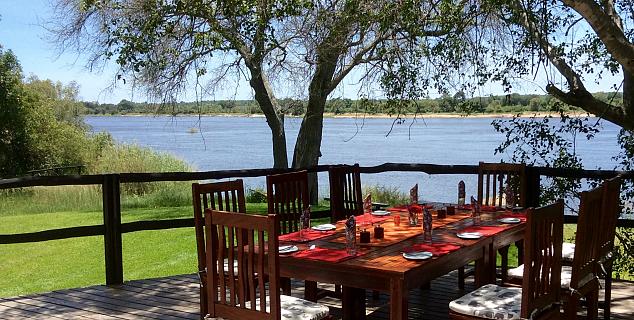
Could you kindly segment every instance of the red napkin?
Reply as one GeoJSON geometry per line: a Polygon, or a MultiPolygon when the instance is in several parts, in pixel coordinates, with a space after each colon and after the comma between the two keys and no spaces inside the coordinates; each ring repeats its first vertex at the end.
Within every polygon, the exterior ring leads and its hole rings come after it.
{"type": "Polygon", "coordinates": [[[509,226],[508,226],[502,225],[504,226],[474,226],[468,227],[459,231],[459,233],[472,232],[478,232],[484,236],[490,236],[509,228],[509,226]]]}
{"type": "Polygon", "coordinates": [[[408,210],[407,205],[400,205],[392,207],[386,209],[387,211],[394,212],[408,212],[408,210]]]}
{"type": "MultiPolygon", "coordinates": [[[[356,257],[354,256],[348,255],[346,249],[334,249],[322,248],[318,247],[311,250],[305,250],[295,253],[293,257],[299,258],[337,263],[345,260],[351,258],[356,257]]],[[[358,252],[356,256],[359,256],[358,252]]]]}
{"type": "Polygon", "coordinates": [[[510,218],[519,218],[522,222],[526,222],[527,218],[525,213],[512,213],[508,214],[504,214],[497,216],[497,219],[510,218]]]}
{"type": "MultiPolygon", "coordinates": [[[[387,211],[396,212],[409,212],[408,205],[396,205],[398,206],[391,207],[386,209],[387,211]]],[[[414,205],[420,209],[419,213],[420,212],[422,212],[422,209],[425,208],[429,209],[433,209],[435,207],[432,205],[414,205]]]]}
{"type": "Polygon", "coordinates": [[[431,252],[435,256],[441,256],[447,254],[460,248],[460,246],[452,244],[446,243],[438,243],[426,244],[420,243],[404,248],[402,252],[410,253],[408,252],[425,251],[431,252]]]}
{"type": "MultiPolygon", "coordinates": [[[[355,220],[357,227],[361,224],[370,224],[379,223],[387,220],[392,218],[389,216],[374,216],[370,214],[365,214],[363,215],[355,216],[355,220]]],[[[345,220],[341,220],[337,222],[340,223],[344,223],[347,221],[345,220]]]]}
{"type": "Polygon", "coordinates": [[[306,242],[311,241],[325,237],[329,236],[335,233],[335,231],[319,231],[310,229],[303,231],[303,240],[299,231],[287,234],[281,235],[277,238],[281,241],[300,242],[306,242]]]}
{"type": "MultiPolygon", "coordinates": [[[[481,211],[486,212],[495,212],[501,210],[501,208],[494,206],[480,206],[481,211]]],[[[463,210],[472,210],[472,205],[470,204],[465,205],[457,206],[458,209],[463,210]]]]}

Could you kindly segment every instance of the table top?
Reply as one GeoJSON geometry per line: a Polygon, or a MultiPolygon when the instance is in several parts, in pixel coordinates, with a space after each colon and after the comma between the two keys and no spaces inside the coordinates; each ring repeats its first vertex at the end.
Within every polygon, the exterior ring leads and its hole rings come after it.
{"type": "MultiPolygon", "coordinates": [[[[473,226],[470,212],[466,210],[456,210],[456,215],[449,215],[443,219],[433,219],[433,237],[432,243],[445,243],[457,245],[460,249],[441,256],[434,256],[427,260],[407,260],[402,256],[402,252],[412,245],[424,242],[420,220],[417,226],[409,226],[406,212],[392,212],[388,219],[380,223],[384,230],[385,235],[384,239],[373,239],[373,226],[367,226],[368,231],[372,233],[371,242],[367,244],[361,244],[357,233],[358,255],[339,262],[333,262],[317,260],[308,260],[291,255],[280,255],[281,264],[304,264],[308,262],[312,265],[341,269],[374,270],[387,275],[400,276],[426,264],[434,264],[442,262],[437,260],[458,260],[470,249],[475,249],[491,243],[497,234],[490,236],[484,236],[475,240],[469,240],[458,238],[455,234],[465,228],[473,226]],[[398,226],[394,224],[393,215],[401,215],[401,220],[398,226]]],[[[345,249],[344,223],[337,223],[335,233],[326,237],[304,243],[299,243],[280,241],[280,244],[295,244],[300,250],[309,250],[311,244],[321,248],[345,249]]],[[[513,214],[509,211],[501,209],[499,211],[483,213],[481,215],[481,226],[498,226],[502,228],[500,234],[510,231],[515,232],[524,228],[525,223],[513,224],[503,224],[497,221],[496,217],[503,214],[513,214]]]]}

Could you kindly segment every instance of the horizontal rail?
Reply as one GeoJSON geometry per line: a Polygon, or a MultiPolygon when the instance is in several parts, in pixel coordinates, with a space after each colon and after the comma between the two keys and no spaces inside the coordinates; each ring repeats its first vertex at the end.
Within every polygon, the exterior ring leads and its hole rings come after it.
{"type": "Polygon", "coordinates": [[[0,180],[0,189],[20,188],[24,187],[45,186],[83,185],[99,185],[103,183],[104,175],[63,175],[61,176],[29,176],[13,178],[3,179],[0,180]]]}
{"type": "Polygon", "coordinates": [[[4,234],[0,235],[0,244],[4,244],[27,243],[66,239],[71,238],[93,236],[101,236],[105,234],[105,229],[104,225],[93,225],[91,226],[85,226],[62,228],[28,233],[12,234],[4,234]]]}
{"type": "MultiPolygon", "coordinates": [[[[8,244],[36,242],[65,239],[79,237],[104,235],[104,225],[95,225],[93,226],[85,226],[57,229],[30,233],[14,234],[6,234],[0,235],[0,244],[8,244]]],[[[127,233],[143,231],[173,229],[177,228],[194,227],[194,218],[178,218],[176,219],[152,220],[137,221],[122,223],[121,227],[122,233],[127,233]]],[[[616,222],[618,227],[627,228],[634,228],[634,220],[628,219],[620,219],[616,222]]],[[[578,216],[574,215],[564,215],[564,223],[569,224],[576,224],[578,220],[578,216]]],[[[312,215],[315,218],[329,217],[329,210],[314,211],[312,215]]]]}
{"type": "MultiPolygon", "coordinates": [[[[207,180],[215,179],[258,177],[274,174],[291,172],[297,170],[292,168],[287,169],[266,168],[262,169],[225,170],[217,171],[181,172],[146,173],[119,173],[121,183],[144,182],[179,181],[207,180]]],[[[16,188],[38,186],[85,185],[97,185],[103,183],[104,175],[65,175],[63,176],[32,176],[4,179],[0,179],[0,189],[16,188]]],[[[396,171],[407,172],[421,172],[429,174],[478,174],[478,165],[448,165],[426,164],[394,163],[385,163],[377,166],[360,166],[360,173],[370,174],[396,171]]],[[[634,179],[634,172],[607,170],[588,170],[538,167],[534,167],[537,174],[551,177],[604,179],[613,177],[619,174],[626,179],[634,179]]],[[[333,165],[319,165],[306,168],[309,172],[326,172],[333,165]]]]}

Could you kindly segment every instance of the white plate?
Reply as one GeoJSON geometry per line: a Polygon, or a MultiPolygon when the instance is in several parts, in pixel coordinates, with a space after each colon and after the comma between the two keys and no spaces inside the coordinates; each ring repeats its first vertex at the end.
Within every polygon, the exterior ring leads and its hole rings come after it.
{"type": "Polygon", "coordinates": [[[521,222],[521,219],[512,217],[508,217],[506,218],[499,219],[497,220],[501,223],[508,224],[516,224],[521,222]]]}
{"type": "Polygon", "coordinates": [[[286,245],[284,246],[280,246],[278,250],[280,254],[285,254],[295,252],[299,250],[297,246],[293,245],[286,245]]]}
{"type": "Polygon", "coordinates": [[[430,252],[424,251],[419,251],[415,252],[411,252],[407,253],[403,252],[402,254],[405,259],[412,260],[425,260],[430,258],[434,255],[430,252]]]}
{"type": "Polygon", "coordinates": [[[377,210],[372,212],[372,215],[379,216],[385,216],[390,214],[390,212],[389,211],[381,210],[377,210]]]}
{"type": "Polygon", "coordinates": [[[482,234],[478,232],[466,232],[462,233],[457,233],[456,236],[462,239],[478,239],[482,237],[482,234]]]}
{"type": "Polygon", "coordinates": [[[313,226],[312,229],[318,231],[326,231],[335,230],[336,228],[336,226],[332,224],[320,224],[322,225],[313,226]]]}

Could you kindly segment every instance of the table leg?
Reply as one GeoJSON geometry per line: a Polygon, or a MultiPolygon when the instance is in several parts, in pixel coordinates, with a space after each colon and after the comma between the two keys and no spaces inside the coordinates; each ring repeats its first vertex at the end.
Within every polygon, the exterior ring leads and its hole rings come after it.
{"type": "Polygon", "coordinates": [[[366,319],[365,290],[363,289],[342,286],[342,298],[343,320],[355,320],[357,319],[362,320],[366,319]]]}
{"type": "Polygon", "coordinates": [[[495,270],[496,264],[496,252],[493,248],[493,244],[483,247],[482,258],[475,260],[475,283],[476,287],[495,282],[495,278],[496,274],[495,270]]]}
{"type": "Polygon", "coordinates": [[[391,312],[390,320],[407,320],[408,316],[408,292],[407,288],[404,283],[403,279],[392,279],[390,285],[390,314],[391,312]]]}

